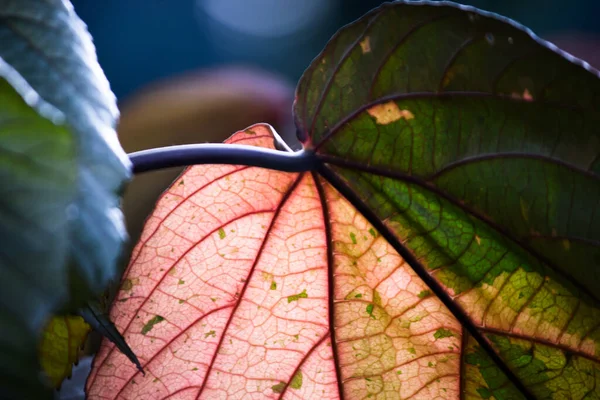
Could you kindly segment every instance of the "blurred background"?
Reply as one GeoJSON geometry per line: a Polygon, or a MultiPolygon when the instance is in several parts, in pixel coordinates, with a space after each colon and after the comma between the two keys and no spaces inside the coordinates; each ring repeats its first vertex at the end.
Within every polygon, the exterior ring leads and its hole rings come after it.
{"type": "MultiPolygon", "coordinates": [[[[241,63],[258,66],[278,73],[294,83],[335,31],[383,2],[374,0],[102,0],[73,0],[76,11],[88,25],[96,43],[99,59],[110,81],[114,91],[121,100],[149,82],[201,68],[214,67],[224,64],[241,63]]],[[[544,38],[565,35],[599,36],[600,32],[600,0],[464,0],[460,2],[508,16],[529,27],[544,38]]]]}
{"type": "MultiPolygon", "coordinates": [[[[128,151],[173,144],[222,141],[234,132],[257,122],[270,122],[294,148],[295,131],[291,122],[291,108],[295,84],[303,71],[337,30],[383,2],[374,0],[72,0],[76,11],[87,24],[96,44],[99,60],[119,100],[122,116],[118,130],[123,147],[128,151]]],[[[505,15],[526,25],[539,35],[596,66],[600,66],[600,0],[462,0],[468,4],[505,15]]],[[[131,234],[134,240],[157,197],[179,171],[172,170],[138,176],[126,194],[125,210],[131,234]]]]}

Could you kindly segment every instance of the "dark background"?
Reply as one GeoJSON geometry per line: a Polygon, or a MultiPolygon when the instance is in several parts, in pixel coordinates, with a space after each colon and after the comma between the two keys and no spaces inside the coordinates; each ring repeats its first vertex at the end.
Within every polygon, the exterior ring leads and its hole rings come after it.
{"type": "MultiPolygon", "coordinates": [[[[101,0],[73,0],[76,11],[87,24],[94,38],[100,62],[106,73],[114,91],[120,99],[152,81],[211,66],[226,64],[243,64],[257,66],[280,74],[295,83],[312,58],[316,56],[333,33],[343,25],[352,21],[383,2],[371,0],[101,0]],[[305,22],[304,29],[293,30],[298,20],[305,22]]],[[[583,38],[587,42],[600,38],[600,0],[470,0],[465,3],[507,16],[527,26],[543,38],[568,38],[559,42],[577,55],[578,47],[571,44],[583,38]]],[[[583,49],[583,53],[593,58],[593,52],[583,49]]]]}

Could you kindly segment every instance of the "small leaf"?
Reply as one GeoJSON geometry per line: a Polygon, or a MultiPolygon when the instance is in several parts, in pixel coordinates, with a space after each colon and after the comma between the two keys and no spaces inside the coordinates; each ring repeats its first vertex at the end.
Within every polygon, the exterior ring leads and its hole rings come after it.
{"type": "Polygon", "coordinates": [[[61,384],[63,380],[71,375],[72,365],[78,361],[80,350],[84,344],[87,336],[91,328],[80,316],[58,316],[51,319],[44,331],[39,350],[40,354],[40,362],[42,367],[52,383],[53,387],[58,388],[61,384]]]}

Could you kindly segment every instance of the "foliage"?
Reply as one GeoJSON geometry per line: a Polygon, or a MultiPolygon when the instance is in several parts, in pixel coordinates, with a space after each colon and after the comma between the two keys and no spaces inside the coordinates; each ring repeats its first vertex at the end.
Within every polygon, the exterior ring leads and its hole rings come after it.
{"type": "Polygon", "coordinates": [[[68,1],[2,0],[0,4],[0,60],[1,138],[0,145],[2,188],[0,239],[2,245],[0,271],[0,397],[43,398],[43,386],[40,380],[37,346],[52,313],[72,311],[105,290],[108,283],[116,278],[117,264],[125,234],[117,193],[130,175],[130,163],[117,141],[114,127],[118,113],[114,96],[97,61],[92,41],[82,21],[77,17],[68,1]]]}
{"type": "MultiPolygon", "coordinates": [[[[292,154],[267,125],[256,125],[236,134],[221,148],[204,147],[197,163],[220,162],[249,165],[201,165],[188,168],[160,200],[136,248],[110,315],[138,357],[145,375],[105,340],[87,385],[90,398],[187,397],[348,398],[600,398],[598,343],[600,339],[600,212],[600,73],[563,53],[510,20],[450,2],[401,2],[386,4],[340,31],[308,68],[298,85],[294,114],[304,151],[292,154]]],[[[13,393],[39,394],[40,386],[25,387],[37,365],[32,349],[52,312],[75,308],[127,352],[129,347],[91,301],[114,275],[122,237],[121,218],[113,218],[118,202],[116,192],[128,174],[128,164],[114,140],[115,101],[96,63],[88,36],[70,7],[57,0],[40,3],[31,1],[5,6],[0,33],[15,45],[0,49],[1,102],[6,121],[0,148],[9,160],[0,167],[17,196],[5,196],[0,234],[6,244],[1,271],[11,279],[1,281],[0,306],[9,320],[0,342],[12,344],[0,357],[0,383],[13,393]],[[23,301],[29,314],[16,312],[15,298],[23,301]],[[67,70],[74,79],[62,82],[67,70]],[[16,367],[9,359],[21,355],[16,367]],[[44,151],[30,144],[45,143],[44,151]]],[[[163,156],[154,166],[176,165],[163,156]]],[[[195,149],[165,151],[170,156],[195,149]]]]}
{"type": "MultiPolygon", "coordinates": [[[[454,4],[394,4],[381,7],[338,33],[308,69],[298,85],[295,118],[311,172],[287,173],[246,166],[196,166],[187,170],[161,198],[135,251],[111,315],[148,372],[144,377],[107,343],[98,354],[88,387],[90,397],[180,396],[193,398],[240,397],[253,394],[269,398],[492,398],[594,398],[598,391],[600,316],[598,294],[600,170],[600,83],[597,72],[552,48],[510,21],[454,4]]],[[[229,143],[275,148],[269,128],[259,124],[233,136],[229,143]]]]}

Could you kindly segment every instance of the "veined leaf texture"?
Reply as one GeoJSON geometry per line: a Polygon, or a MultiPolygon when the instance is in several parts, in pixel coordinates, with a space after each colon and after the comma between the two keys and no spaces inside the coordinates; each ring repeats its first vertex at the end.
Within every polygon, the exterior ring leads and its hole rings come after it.
{"type": "MultiPolygon", "coordinates": [[[[310,66],[298,85],[295,113],[300,140],[321,161],[317,171],[293,174],[245,166],[195,166],[188,169],[161,198],[135,251],[111,315],[147,371],[145,377],[108,343],[100,351],[87,387],[90,398],[214,399],[218,398],[353,399],[598,399],[600,320],[599,286],[600,250],[600,133],[600,82],[597,71],[553,48],[516,24],[484,12],[444,2],[401,2],[385,5],[339,32],[310,66]]],[[[257,125],[234,135],[228,142],[274,147],[269,126],[257,125]]]]}

